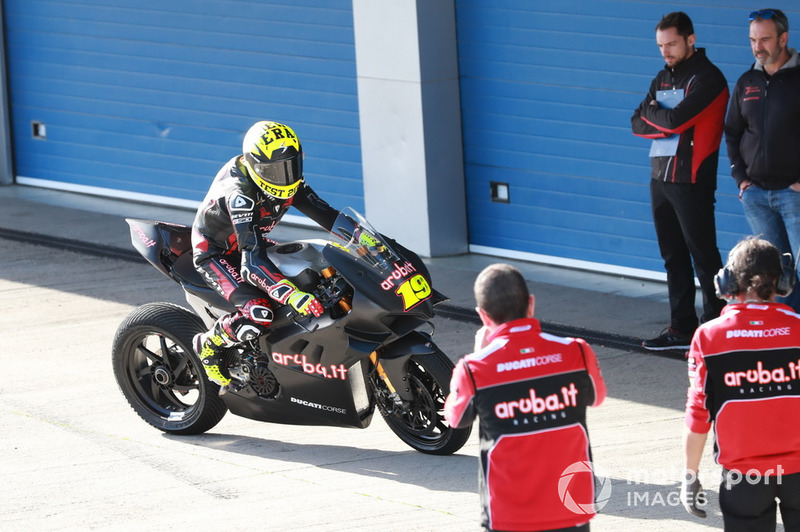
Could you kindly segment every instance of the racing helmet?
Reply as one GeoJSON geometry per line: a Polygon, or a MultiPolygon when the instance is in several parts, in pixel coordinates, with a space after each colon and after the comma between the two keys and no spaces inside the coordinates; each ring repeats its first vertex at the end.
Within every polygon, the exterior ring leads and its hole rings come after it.
{"type": "Polygon", "coordinates": [[[303,178],[302,167],[302,149],[299,139],[291,128],[283,124],[271,121],[260,121],[251,126],[243,139],[243,162],[255,184],[267,194],[276,198],[285,199],[291,198],[297,191],[303,178]]]}

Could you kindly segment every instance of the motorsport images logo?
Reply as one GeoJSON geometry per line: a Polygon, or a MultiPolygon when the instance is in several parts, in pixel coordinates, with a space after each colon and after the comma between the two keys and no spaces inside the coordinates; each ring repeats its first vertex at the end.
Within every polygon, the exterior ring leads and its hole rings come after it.
{"type": "Polygon", "coordinates": [[[568,466],[562,473],[557,486],[559,498],[567,509],[577,514],[589,515],[600,511],[608,502],[610,498],[612,486],[610,477],[601,473],[592,462],[586,461],[579,461],[568,466]],[[599,492],[594,501],[576,501],[573,496],[570,490],[570,484],[575,474],[587,474],[593,475],[600,487],[599,492]]]}

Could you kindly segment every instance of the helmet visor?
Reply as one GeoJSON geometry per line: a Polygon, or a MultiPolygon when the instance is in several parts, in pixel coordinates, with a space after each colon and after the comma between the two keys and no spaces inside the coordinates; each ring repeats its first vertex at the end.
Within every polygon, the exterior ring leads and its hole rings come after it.
{"type": "Polygon", "coordinates": [[[290,159],[264,163],[255,162],[252,166],[254,172],[261,178],[271,184],[278,186],[286,186],[291,185],[299,181],[302,177],[302,165],[300,157],[293,157],[290,159]]]}

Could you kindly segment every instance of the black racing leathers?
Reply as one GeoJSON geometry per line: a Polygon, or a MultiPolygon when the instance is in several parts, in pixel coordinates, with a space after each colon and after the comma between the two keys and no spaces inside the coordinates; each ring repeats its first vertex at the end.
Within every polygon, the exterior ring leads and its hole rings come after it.
{"type": "Polygon", "coordinates": [[[275,198],[262,192],[248,176],[239,155],[224,165],[215,178],[195,218],[192,235],[194,265],[204,274],[207,281],[224,297],[240,308],[245,304],[246,300],[231,299],[232,293],[244,283],[260,288],[262,298],[267,290],[284,277],[268,258],[264,250],[274,243],[267,236],[292,205],[327,230],[331,230],[339,212],[317,196],[310,186],[303,182],[293,197],[286,199],[275,198]]]}
{"type": "Polygon", "coordinates": [[[738,185],[748,179],[764,190],[781,190],[800,180],[800,126],[800,68],[797,52],[793,51],[789,62],[772,76],[768,76],[759,66],[754,65],[739,78],[733,93],[725,125],[726,146],[731,165],[731,172],[738,185]]]}
{"type": "Polygon", "coordinates": [[[716,188],[716,177],[718,165],[718,156],[729,93],[726,79],[722,73],[707,57],[703,48],[698,48],[689,58],[674,67],[665,66],[653,80],[648,93],[631,118],[633,135],[654,139],[664,138],[672,134],[681,134],[676,156],[651,157],[651,178],[672,183],[696,183],[716,188]],[[684,99],[672,109],[664,108],[650,103],[656,100],[656,91],[672,89],[684,89],[684,99]]]}

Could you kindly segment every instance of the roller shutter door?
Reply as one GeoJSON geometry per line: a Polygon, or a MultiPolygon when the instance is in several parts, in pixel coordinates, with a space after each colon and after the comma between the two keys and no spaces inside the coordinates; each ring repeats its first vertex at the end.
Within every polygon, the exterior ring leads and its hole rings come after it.
{"type": "Polygon", "coordinates": [[[93,187],[121,197],[134,193],[198,202],[221,164],[240,151],[244,132],[255,120],[272,119],[289,123],[302,139],[306,154],[306,178],[331,204],[363,208],[351,1],[341,0],[298,0],[290,3],[258,0],[157,1],[87,0],[4,0],[15,162],[19,182],[43,180],[64,187],[93,187]]]}
{"type": "MultiPolygon", "coordinates": [[[[611,271],[632,268],[661,275],[663,271],[650,212],[648,142],[631,136],[629,118],[648,88],[650,80],[663,65],[655,41],[654,27],[666,10],[662,5],[633,1],[586,1],[456,0],[456,8],[470,242],[471,249],[541,257],[551,262],[593,266],[611,271]],[[509,184],[509,203],[492,201],[491,182],[509,184]]],[[[747,35],[747,15],[753,6],[740,1],[678,6],[693,18],[699,45],[724,72],[731,86],[752,61],[747,35]]],[[[717,221],[720,248],[724,254],[747,230],[723,146],[719,163],[717,221]]]]}

